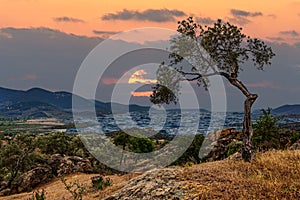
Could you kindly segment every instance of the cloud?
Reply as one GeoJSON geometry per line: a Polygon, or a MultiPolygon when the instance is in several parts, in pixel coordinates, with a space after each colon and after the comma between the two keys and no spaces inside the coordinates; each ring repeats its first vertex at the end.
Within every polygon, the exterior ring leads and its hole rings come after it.
{"type": "Polygon", "coordinates": [[[29,81],[33,81],[37,80],[37,75],[35,74],[27,74],[20,80],[29,81]]]}
{"type": "Polygon", "coordinates": [[[2,37],[6,39],[11,39],[13,36],[11,34],[4,32],[0,29],[0,39],[2,37]]]}
{"type": "Polygon", "coordinates": [[[30,81],[28,82],[33,81],[39,80],[38,79],[38,78],[36,74],[32,73],[26,73],[28,74],[24,74],[17,76],[19,77],[14,76],[9,78],[10,81],[27,81],[25,82],[30,81]]]}
{"type": "Polygon", "coordinates": [[[118,33],[120,32],[114,31],[103,31],[93,30],[93,33],[97,35],[113,35],[118,33]]]}
{"type": "Polygon", "coordinates": [[[182,11],[178,10],[160,9],[148,9],[144,11],[129,10],[125,9],[116,13],[108,13],[102,16],[101,19],[104,20],[129,20],[144,21],[161,22],[165,22],[176,21],[176,17],[181,17],[186,16],[186,13],[182,11]]]}
{"type": "Polygon", "coordinates": [[[250,12],[242,10],[232,9],[230,11],[233,16],[238,17],[254,17],[261,16],[264,14],[261,12],[250,12]]]}
{"type": "Polygon", "coordinates": [[[240,25],[244,25],[250,23],[251,21],[246,18],[242,17],[238,17],[234,18],[228,18],[228,20],[232,23],[240,25]]]}
{"type": "Polygon", "coordinates": [[[254,17],[263,16],[263,13],[261,12],[252,12],[241,10],[235,9],[231,9],[230,12],[233,17],[229,17],[228,20],[233,23],[240,25],[244,25],[252,22],[247,18],[251,17],[254,17]]]}
{"type": "Polygon", "coordinates": [[[144,74],[145,75],[149,74],[144,70],[139,70],[137,71],[133,74],[131,76],[129,79],[128,83],[131,84],[141,83],[146,84],[154,84],[158,81],[153,79],[148,79],[144,78],[144,74]]]}
{"type": "Polygon", "coordinates": [[[81,19],[75,18],[65,16],[61,17],[54,18],[52,19],[57,22],[61,22],[76,23],[85,23],[85,21],[81,19]]]}
{"type": "Polygon", "coordinates": [[[300,42],[296,42],[294,45],[295,47],[300,48],[300,42]]]}
{"type": "Polygon", "coordinates": [[[131,92],[131,95],[135,97],[150,97],[150,95],[154,92],[152,91],[147,91],[139,92],[133,91],[135,92],[131,92]]]}
{"type": "Polygon", "coordinates": [[[216,21],[212,19],[213,18],[207,17],[196,17],[196,21],[201,24],[212,24],[216,21]]]}
{"type": "Polygon", "coordinates": [[[101,82],[106,85],[116,84],[119,80],[118,78],[105,77],[103,78],[102,78],[101,82]]]}
{"type": "Polygon", "coordinates": [[[269,17],[273,19],[276,19],[278,17],[274,14],[270,14],[266,16],[269,17]]]}
{"type": "Polygon", "coordinates": [[[269,81],[263,81],[261,82],[246,84],[248,87],[259,88],[271,88],[275,87],[273,83],[269,81]]]}
{"type": "Polygon", "coordinates": [[[281,42],[285,41],[285,39],[281,37],[266,37],[268,40],[276,42],[281,42]]]}
{"type": "Polygon", "coordinates": [[[289,31],[284,31],[278,32],[282,35],[290,36],[294,37],[298,37],[299,35],[299,33],[294,30],[287,30],[289,31]]]}
{"type": "Polygon", "coordinates": [[[61,90],[70,90],[73,86],[74,80],[77,72],[82,62],[88,53],[98,44],[104,40],[100,38],[80,36],[65,33],[58,30],[43,27],[41,28],[2,28],[0,31],[3,35],[7,35],[10,37],[1,37],[0,42],[0,64],[1,68],[0,79],[0,85],[10,88],[27,89],[33,87],[51,88],[61,90]]]}
{"type": "MultiPolygon", "coordinates": [[[[24,89],[35,87],[50,88],[54,90],[61,90],[72,91],[73,86],[76,74],[82,62],[91,50],[103,40],[99,37],[86,37],[69,34],[48,28],[1,28],[0,32],[5,35],[10,35],[10,38],[0,36],[0,64],[1,68],[0,79],[0,85],[7,88],[24,89]],[[33,73],[38,78],[33,81],[24,81],[24,79],[34,79],[33,73]],[[8,78],[15,78],[13,81],[8,78]]],[[[300,51],[300,43],[292,45],[274,42],[268,42],[276,54],[270,67],[266,67],[263,72],[257,70],[256,68],[245,63],[243,70],[240,75],[241,80],[245,83],[249,83],[254,88],[248,87],[253,92],[259,95],[258,101],[254,104],[254,108],[276,107],[280,105],[299,103],[300,95],[300,81],[299,77],[300,51]],[[284,89],[275,89],[280,87],[284,89]]],[[[105,72],[101,78],[96,96],[99,100],[107,102],[111,101],[111,95],[114,89],[114,83],[134,66],[142,65],[147,58],[146,63],[161,63],[157,61],[166,60],[167,56],[152,54],[144,50],[129,54],[116,60],[105,72]]],[[[244,99],[240,92],[233,87],[229,87],[227,92],[229,100],[228,105],[229,110],[242,110],[244,99]]],[[[144,45],[122,41],[116,41],[115,45],[108,48],[106,53],[103,56],[109,57],[114,50],[129,46],[133,48],[143,49],[144,45]]],[[[210,97],[203,95],[204,91],[195,86],[195,91],[201,100],[205,97],[208,107],[202,106],[209,109],[210,97]]],[[[148,74],[136,74],[135,78],[140,76],[144,79],[153,80],[150,70],[148,74]]],[[[146,88],[141,88],[138,92],[143,92],[151,91],[152,84],[148,84],[146,88]]],[[[131,94],[131,93],[137,85],[129,85],[125,95],[131,94]]],[[[150,100],[146,97],[136,97],[137,101],[143,103],[150,100]]],[[[121,83],[128,85],[128,79],[121,83]]],[[[135,93],[135,95],[142,96],[144,93],[135,93]]],[[[86,77],[87,83],[90,77],[86,77]]],[[[278,36],[285,38],[282,34],[278,36]]],[[[100,62],[98,67],[107,67],[101,66],[100,62]]],[[[127,78],[133,74],[128,74],[127,78]]]]}

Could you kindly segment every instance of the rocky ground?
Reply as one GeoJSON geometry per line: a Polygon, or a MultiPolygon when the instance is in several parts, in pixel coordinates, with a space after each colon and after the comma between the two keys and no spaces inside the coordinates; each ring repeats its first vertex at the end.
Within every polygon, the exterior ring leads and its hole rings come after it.
{"type": "MultiPolygon", "coordinates": [[[[248,163],[238,160],[232,160],[230,159],[183,167],[173,167],[153,170],[140,175],[136,174],[119,175],[110,176],[113,184],[103,190],[96,190],[91,187],[91,178],[95,174],[86,174],[78,173],[66,176],[69,181],[77,180],[81,183],[86,185],[87,193],[83,199],[98,199],[115,200],[138,199],[145,200],[178,199],[263,199],[299,199],[300,195],[300,150],[286,150],[284,151],[271,151],[257,154],[254,162],[248,163]]],[[[46,191],[46,199],[72,199],[70,194],[65,190],[63,185],[57,177],[49,183],[36,188],[35,191],[45,189],[46,191]]],[[[30,193],[23,193],[6,197],[1,197],[0,200],[17,199],[30,199],[32,192],[30,193]]]]}
{"type": "MultiPolygon", "coordinates": [[[[97,190],[91,187],[91,178],[96,174],[81,174],[92,172],[92,167],[89,159],[85,159],[75,156],[64,156],[57,154],[52,155],[45,166],[37,167],[20,176],[12,188],[12,191],[2,191],[2,193],[7,192],[18,193],[23,192],[32,187],[34,192],[45,188],[47,195],[47,199],[72,199],[69,193],[65,189],[59,177],[66,176],[70,181],[77,180],[81,183],[86,185],[87,191],[86,199],[104,199],[108,200],[127,199],[142,199],[146,200],[165,199],[275,199],[300,199],[300,140],[294,143],[285,150],[268,151],[264,153],[257,153],[255,161],[248,163],[243,162],[238,152],[233,154],[228,158],[229,153],[236,145],[240,144],[241,136],[241,132],[234,129],[225,129],[211,133],[204,142],[208,144],[203,151],[209,150],[206,160],[211,162],[204,163],[196,165],[187,165],[184,167],[172,167],[160,169],[156,169],[140,175],[136,174],[117,175],[109,176],[113,181],[113,185],[103,190],[97,190]],[[52,178],[48,176],[54,174],[57,178],[52,178]]],[[[33,192],[28,193],[23,193],[6,197],[0,197],[0,199],[29,199],[33,192]]]]}

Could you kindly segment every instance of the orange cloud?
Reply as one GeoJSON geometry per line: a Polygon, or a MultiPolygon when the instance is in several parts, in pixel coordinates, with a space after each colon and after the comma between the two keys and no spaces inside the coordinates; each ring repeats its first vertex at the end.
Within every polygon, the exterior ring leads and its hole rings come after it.
{"type": "Polygon", "coordinates": [[[119,81],[118,80],[117,78],[103,78],[102,81],[102,83],[106,85],[115,84],[119,81]]]}
{"type": "Polygon", "coordinates": [[[152,91],[145,91],[143,92],[131,92],[132,96],[137,97],[149,97],[152,93],[152,91]]]}
{"type": "Polygon", "coordinates": [[[279,89],[285,89],[281,86],[273,83],[274,82],[267,81],[263,81],[261,82],[254,83],[248,84],[246,84],[246,86],[256,88],[268,88],[277,89],[281,90],[279,89]]]}
{"type": "Polygon", "coordinates": [[[129,79],[128,83],[131,84],[141,83],[146,84],[154,84],[158,81],[153,79],[148,79],[144,78],[143,74],[144,75],[149,74],[144,70],[139,70],[137,71],[133,74],[132,75],[129,79]]]}

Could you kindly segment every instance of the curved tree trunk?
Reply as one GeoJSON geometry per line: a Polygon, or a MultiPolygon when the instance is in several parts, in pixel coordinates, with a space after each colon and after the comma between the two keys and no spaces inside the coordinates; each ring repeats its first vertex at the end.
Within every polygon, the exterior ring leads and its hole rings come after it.
{"type": "Polygon", "coordinates": [[[249,162],[253,159],[254,155],[254,148],[252,142],[253,131],[252,127],[251,118],[251,108],[258,96],[257,94],[251,94],[243,83],[237,79],[237,75],[235,74],[230,75],[226,73],[219,73],[223,76],[228,79],[230,83],[239,89],[246,97],[246,99],[244,103],[244,111],[243,132],[243,137],[242,152],[242,156],[243,160],[249,162]]]}
{"type": "Polygon", "coordinates": [[[252,142],[253,130],[251,120],[251,108],[258,96],[257,94],[250,94],[247,98],[244,103],[244,112],[243,131],[243,137],[242,152],[242,156],[243,160],[249,162],[253,159],[254,155],[254,148],[252,142]]]}

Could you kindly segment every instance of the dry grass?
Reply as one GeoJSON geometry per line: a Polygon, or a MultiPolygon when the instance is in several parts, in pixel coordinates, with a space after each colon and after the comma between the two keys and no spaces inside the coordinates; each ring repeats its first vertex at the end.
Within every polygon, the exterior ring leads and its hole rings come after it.
{"type": "Polygon", "coordinates": [[[189,191],[187,199],[280,199],[300,199],[300,151],[271,151],[262,154],[258,154],[255,161],[251,163],[247,163],[240,161],[222,161],[203,164],[184,169],[180,179],[186,183],[185,186],[189,191]]]}
{"type": "MultiPolygon", "coordinates": [[[[118,190],[124,186],[129,180],[137,176],[139,174],[129,174],[120,176],[118,175],[108,176],[112,181],[112,186],[108,187],[103,190],[97,190],[91,187],[91,177],[95,176],[100,174],[91,174],[75,173],[77,174],[72,174],[65,177],[68,183],[77,180],[81,184],[85,184],[87,189],[87,195],[83,196],[83,200],[88,200],[101,199],[118,190]]],[[[46,199],[53,200],[60,200],[64,199],[68,200],[72,198],[71,194],[65,189],[63,184],[58,177],[50,182],[39,187],[33,191],[42,191],[44,188],[46,192],[46,199]]],[[[5,197],[0,197],[0,200],[27,200],[32,196],[33,192],[28,193],[23,193],[9,196],[5,197]]]]}
{"type": "MultiPolygon", "coordinates": [[[[186,199],[276,199],[280,200],[289,199],[300,199],[300,151],[271,151],[262,154],[258,154],[255,161],[251,163],[246,163],[242,161],[223,160],[225,161],[212,162],[181,168],[176,181],[183,183],[183,188],[186,199]]],[[[74,174],[66,177],[68,181],[79,180],[79,182],[88,185],[88,194],[83,199],[102,199],[120,189],[131,179],[137,176],[137,174],[130,174],[121,176],[115,175],[109,177],[113,180],[113,185],[101,191],[92,189],[90,178],[95,175],[78,174],[74,174]]],[[[38,190],[46,189],[47,195],[47,199],[72,199],[59,179],[57,179],[36,189],[38,190]]],[[[24,193],[0,198],[0,200],[17,199],[28,199],[32,193],[24,193]]]]}

